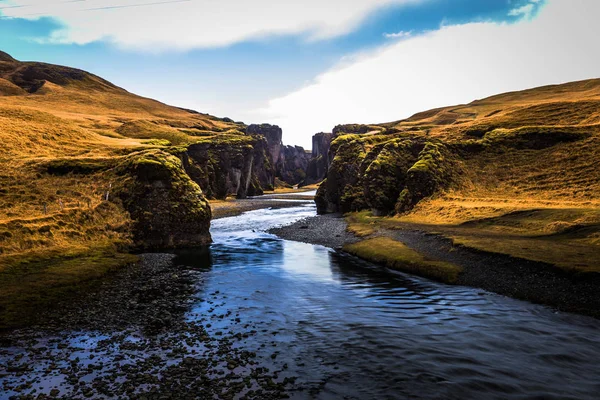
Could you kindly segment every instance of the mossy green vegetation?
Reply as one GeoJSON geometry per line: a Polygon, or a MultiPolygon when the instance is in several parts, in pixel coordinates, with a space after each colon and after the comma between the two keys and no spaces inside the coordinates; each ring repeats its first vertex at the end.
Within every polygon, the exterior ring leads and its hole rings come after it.
{"type": "Polygon", "coordinates": [[[438,140],[401,134],[371,134],[362,136],[357,134],[348,134],[337,137],[332,143],[331,151],[335,154],[328,173],[328,178],[320,188],[316,200],[320,212],[329,211],[351,212],[369,209],[379,215],[385,215],[408,211],[424,198],[431,196],[452,184],[454,177],[462,173],[459,164],[445,145],[438,140]]]}
{"type": "Polygon", "coordinates": [[[411,210],[420,200],[433,195],[441,189],[447,188],[460,172],[456,162],[453,161],[450,153],[443,144],[427,141],[419,154],[417,162],[413,166],[409,168],[406,174],[406,183],[397,200],[395,207],[395,212],[400,213],[411,210]]]}
{"type": "Polygon", "coordinates": [[[56,249],[49,251],[30,252],[25,257],[21,255],[3,259],[0,265],[0,330],[27,325],[35,321],[35,316],[48,307],[53,307],[71,296],[93,287],[96,281],[110,273],[130,264],[137,262],[137,257],[130,254],[122,253],[114,244],[106,243],[89,248],[72,248],[56,249]]]}
{"type": "Polygon", "coordinates": [[[400,138],[391,140],[379,145],[374,146],[367,156],[365,161],[368,165],[362,179],[365,199],[369,207],[376,213],[383,215],[393,211],[400,192],[406,184],[407,172],[406,172],[415,161],[419,150],[421,147],[420,143],[405,139],[400,138]]]}
{"type": "Polygon", "coordinates": [[[134,248],[167,248],[191,245],[206,244],[210,242],[210,235],[208,231],[211,216],[210,207],[200,188],[185,171],[181,159],[167,153],[157,150],[132,155],[118,167],[117,174],[122,177],[115,187],[116,194],[133,220],[134,248]]]}
{"type": "Polygon", "coordinates": [[[343,249],[347,252],[365,260],[381,264],[389,268],[425,277],[450,284],[455,283],[462,269],[462,268],[456,265],[446,262],[427,259],[417,252],[411,249],[404,244],[388,237],[376,237],[352,244],[345,245],[343,249]]]}
{"type": "Polygon", "coordinates": [[[345,217],[348,224],[347,230],[353,234],[358,237],[367,237],[372,235],[378,232],[379,228],[378,223],[381,219],[381,218],[374,217],[370,211],[360,211],[362,212],[357,212],[346,214],[345,217]]]}

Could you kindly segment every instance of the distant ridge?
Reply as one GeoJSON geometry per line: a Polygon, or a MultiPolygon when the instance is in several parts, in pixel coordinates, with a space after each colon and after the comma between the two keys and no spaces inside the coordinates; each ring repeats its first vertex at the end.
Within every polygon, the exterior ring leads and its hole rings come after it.
{"type": "Polygon", "coordinates": [[[110,91],[124,91],[124,90],[105,80],[97,76],[82,70],[74,68],[38,62],[21,62],[15,59],[7,53],[0,51],[0,61],[5,65],[0,65],[0,77],[11,82],[30,93],[35,93],[40,89],[48,82],[61,86],[66,86],[73,83],[81,83],[80,89],[86,89],[110,91]]]}
{"type": "Polygon", "coordinates": [[[15,59],[7,53],[0,51],[0,61],[9,62],[17,62],[17,60],[15,59]]]}

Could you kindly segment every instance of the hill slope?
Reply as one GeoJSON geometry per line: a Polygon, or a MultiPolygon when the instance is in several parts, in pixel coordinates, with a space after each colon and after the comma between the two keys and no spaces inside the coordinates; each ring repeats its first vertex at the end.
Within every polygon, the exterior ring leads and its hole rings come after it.
{"type": "Polygon", "coordinates": [[[596,165],[600,157],[600,80],[587,80],[499,95],[467,104],[421,112],[407,119],[383,124],[337,126],[331,147],[331,164],[327,179],[317,194],[320,212],[369,210],[354,220],[357,232],[373,233],[374,227],[409,228],[441,233],[453,239],[454,243],[549,263],[563,268],[584,271],[600,271],[600,168],[596,165]]]}
{"type": "Polygon", "coordinates": [[[77,69],[34,62],[21,62],[0,51],[0,141],[2,145],[0,179],[0,326],[25,321],[23,305],[34,308],[54,301],[57,296],[136,258],[126,254],[135,249],[175,247],[204,244],[210,241],[209,227],[211,212],[200,185],[209,196],[246,195],[249,190],[259,193],[274,177],[257,168],[268,168],[265,138],[245,134],[245,125],[168,105],[132,94],[95,75],[77,69]]]}

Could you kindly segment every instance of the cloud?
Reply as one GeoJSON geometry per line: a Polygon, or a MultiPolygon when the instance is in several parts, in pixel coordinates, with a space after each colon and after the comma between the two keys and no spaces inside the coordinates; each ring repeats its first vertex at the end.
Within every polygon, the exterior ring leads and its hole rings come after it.
{"type": "Polygon", "coordinates": [[[535,5],[532,3],[526,5],[510,10],[508,14],[510,16],[522,16],[526,18],[530,18],[534,10],[535,5]]]}
{"type": "Polygon", "coordinates": [[[309,145],[311,135],[340,123],[374,123],[398,120],[418,112],[437,107],[464,103],[499,93],[550,84],[599,77],[600,53],[596,38],[600,36],[600,27],[596,20],[600,12],[600,3],[596,0],[550,0],[536,18],[513,24],[486,22],[442,27],[438,30],[390,44],[369,53],[357,55],[352,63],[347,62],[319,76],[311,83],[283,97],[272,99],[264,109],[256,111],[256,119],[278,124],[284,128],[285,142],[309,145]]]}
{"type": "Polygon", "coordinates": [[[4,16],[32,19],[48,16],[60,20],[66,27],[41,40],[48,42],[85,44],[101,40],[109,41],[123,47],[154,51],[217,47],[272,35],[304,34],[310,40],[324,39],[346,34],[356,28],[369,14],[382,7],[421,1],[417,0],[309,0],[299,1],[263,0],[93,0],[67,1],[28,0],[9,0],[0,10],[4,16]]]}
{"type": "Polygon", "coordinates": [[[387,38],[392,39],[407,38],[411,36],[412,36],[412,31],[398,31],[400,32],[392,33],[384,33],[384,37],[387,38]]]}

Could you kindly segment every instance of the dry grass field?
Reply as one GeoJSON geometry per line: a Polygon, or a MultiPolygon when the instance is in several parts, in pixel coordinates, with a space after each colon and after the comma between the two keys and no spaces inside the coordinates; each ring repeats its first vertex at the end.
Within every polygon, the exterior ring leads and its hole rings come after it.
{"type": "Polygon", "coordinates": [[[124,252],[131,240],[127,228],[131,221],[124,209],[104,200],[121,178],[110,171],[119,161],[134,153],[204,140],[224,134],[238,134],[239,125],[207,115],[172,107],[153,100],[134,95],[96,76],[74,69],[38,63],[17,62],[0,52],[0,171],[0,316],[0,325],[20,323],[17,311],[24,307],[34,307],[43,300],[95,278],[134,259],[124,252]]]}
{"type": "Polygon", "coordinates": [[[589,80],[499,95],[465,105],[438,109],[420,113],[406,120],[380,125],[374,136],[411,134],[441,139],[460,156],[453,184],[440,193],[420,202],[411,211],[386,218],[377,218],[363,212],[349,217],[350,228],[366,238],[382,227],[393,229],[416,229],[439,233],[454,240],[456,244],[548,263],[570,270],[588,272],[600,272],[600,125],[600,80],[589,80]]]}

